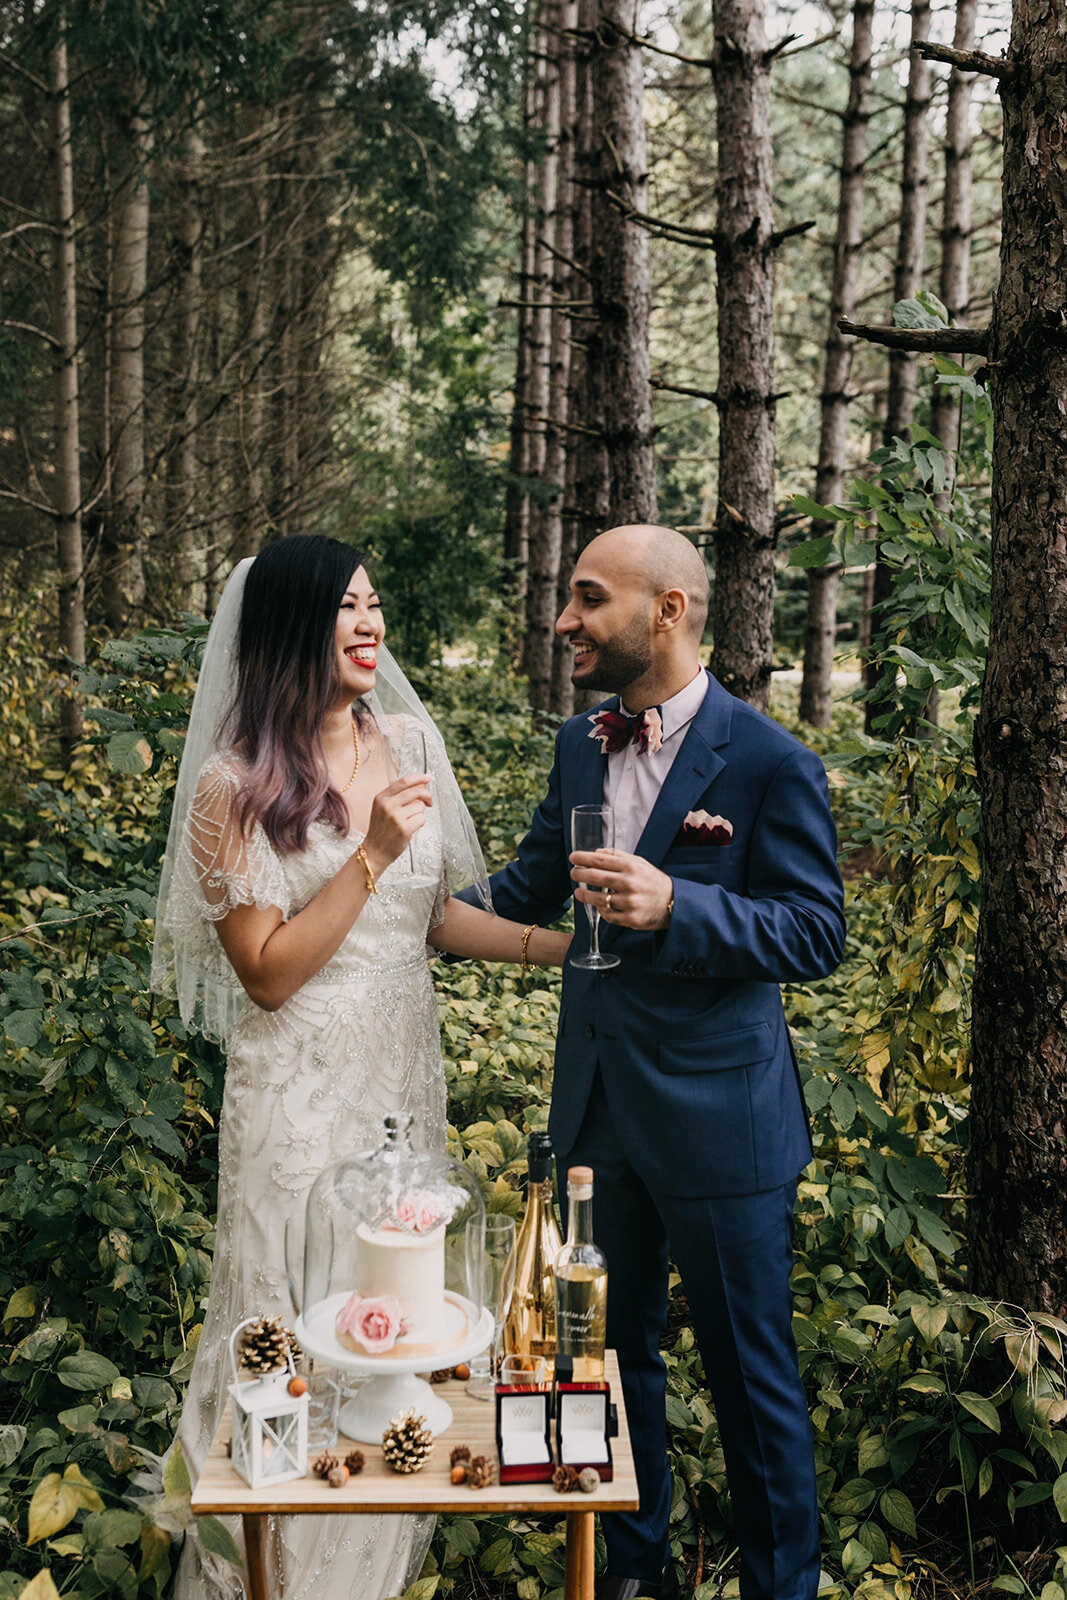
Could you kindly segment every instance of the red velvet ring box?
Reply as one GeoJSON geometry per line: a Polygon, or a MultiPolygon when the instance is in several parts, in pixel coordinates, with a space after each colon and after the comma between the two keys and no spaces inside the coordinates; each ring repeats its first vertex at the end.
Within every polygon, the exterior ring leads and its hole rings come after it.
{"type": "Polygon", "coordinates": [[[500,1484],[546,1482],[551,1480],[554,1469],[551,1450],[550,1417],[551,1391],[528,1385],[496,1385],[496,1438],[500,1484]]]}
{"type": "Polygon", "coordinates": [[[610,1386],[606,1383],[559,1382],[556,1386],[556,1442],[558,1463],[580,1469],[594,1466],[602,1481],[609,1481],[614,1477],[610,1435],[617,1430],[615,1410],[610,1401],[610,1386]]]}

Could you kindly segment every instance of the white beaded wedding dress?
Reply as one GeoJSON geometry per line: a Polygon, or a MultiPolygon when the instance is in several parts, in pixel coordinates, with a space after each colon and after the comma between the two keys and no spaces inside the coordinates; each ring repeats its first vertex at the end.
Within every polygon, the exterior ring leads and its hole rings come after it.
{"type": "MultiPolygon", "coordinates": [[[[426,932],[441,917],[447,886],[440,817],[435,806],[407,852],[387,868],[336,955],[274,1014],[245,1003],[227,1034],[227,1071],[220,1133],[218,1218],[210,1296],[178,1434],[192,1479],[196,1480],[226,1402],[229,1334],[246,1316],[277,1315],[291,1327],[294,1310],[287,1287],[284,1251],[285,1219],[299,1210],[321,1169],[344,1154],[380,1145],[386,1115],[407,1112],[413,1119],[410,1137],[417,1148],[445,1149],[445,1089],[435,1000],[427,961],[426,932]]],[[[311,900],[359,845],[363,836],[313,823],[305,851],[280,857],[257,824],[235,850],[233,814],[241,767],[233,755],[219,755],[203,772],[188,819],[190,847],[179,859],[167,903],[167,927],[188,946],[200,943],[199,962],[209,970],[218,943],[213,924],[236,904],[277,905],[287,919],[311,900]]],[[[267,1554],[270,1593],[279,1600],[377,1600],[400,1594],[418,1574],[434,1524],[431,1517],[340,1516],[272,1518],[267,1554]]],[[[187,1538],[176,1577],[175,1600],[228,1600],[243,1592],[237,1571],[187,1538]]],[[[431,774],[447,761],[439,737],[426,740],[431,774]]]]}

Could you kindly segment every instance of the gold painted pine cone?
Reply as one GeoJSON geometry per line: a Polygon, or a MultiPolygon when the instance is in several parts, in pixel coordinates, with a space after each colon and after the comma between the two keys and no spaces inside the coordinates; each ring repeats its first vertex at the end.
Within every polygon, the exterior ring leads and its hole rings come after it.
{"type": "Polygon", "coordinates": [[[434,1436],[426,1425],[426,1418],[409,1411],[393,1419],[383,1433],[382,1444],[384,1459],[391,1470],[403,1474],[413,1473],[421,1469],[430,1455],[434,1436]]]}
{"type": "Polygon", "coordinates": [[[239,1341],[239,1358],[241,1366],[247,1371],[262,1375],[283,1369],[287,1366],[289,1353],[292,1347],[295,1361],[299,1348],[292,1334],[284,1328],[279,1318],[262,1317],[254,1324],[245,1329],[239,1341]]]}

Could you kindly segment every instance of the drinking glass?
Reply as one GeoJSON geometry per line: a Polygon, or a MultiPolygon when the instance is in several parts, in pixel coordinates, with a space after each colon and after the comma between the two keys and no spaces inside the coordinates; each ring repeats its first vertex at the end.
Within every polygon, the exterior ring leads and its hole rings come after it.
{"type": "Polygon", "coordinates": [[[503,1357],[499,1373],[499,1382],[503,1385],[540,1389],[545,1386],[547,1368],[545,1359],[539,1356],[511,1354],[503,1357]]]}
{"type": "Polygon", "coordinates": [[[471,1373],[466,1392],[473,1397],[486,1400],[493,1399],[503,1329],[510,1307],[516,1271],[516,1255],[515,1251],[516,1225],[513,1217],[495,1213],[486,1217],[485,1252],[485,1303],[493,1312],[494,1328],[491,1348],[471,1363],[471,1373]]]}
{"type": "MultiPolygon", "coordinates": [[[[424,728],[412,718],[397,715],[389,717],[387,737],[391,762],[396,779],[429,771],[424,728]]],[[[416,875],[415,857],[417,840],[419,836],[418,831],[410,841],[404,854],[411,874],[416,875]]]]}
{"type": "MultiPolygon", "coordinates": [[[[295,1363],[297,1371],[308,1383],[308,1449],[330,1448],[336,1443],[339,1433],[339,1418],[342,1384],[339,1371],[313,1359],[303,1352],[295,1363]]],[[[290,1298],[298,1317],[302,1308],[304,1273],[304,1213],[302,1209],[286,1218],[284,1233],[285,1266],[290,1298]]]]}
{"type": "MultiPolygon", "coordinates": [[[[591,852],[612,847],[614,840],[614,819],[611,807],[604,805],[582,805],[573,808],[571,814],[571,846],[574,851],[591,852]]],[[[600,911],[598,907],[587,902],[583,902],[591,927],[591,948],[587,953],[568,957],[569,965],[588,970],[606,970],[619,965],[619,956],[601,953],[599,946],[600,911]]]]}

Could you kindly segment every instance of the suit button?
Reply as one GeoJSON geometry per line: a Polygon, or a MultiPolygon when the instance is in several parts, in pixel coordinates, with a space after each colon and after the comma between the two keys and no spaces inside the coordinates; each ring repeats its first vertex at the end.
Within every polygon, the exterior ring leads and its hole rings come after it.
{"type": "Polygon", "coordinates": [[[595,1030],[593,1026],[589,1024],[586,1024],[583,1029],[584,1035],[587,1039],[593,1039],[595,1036],[595,1030]]]}

